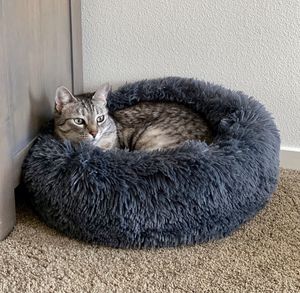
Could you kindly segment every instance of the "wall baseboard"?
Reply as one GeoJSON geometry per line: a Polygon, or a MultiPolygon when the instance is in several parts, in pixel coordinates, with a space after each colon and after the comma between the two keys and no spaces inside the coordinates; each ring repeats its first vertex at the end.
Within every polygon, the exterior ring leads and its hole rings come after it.
{"type": "Polygon", "coordinates": [[[281,147],[280,154],[280,166],[283,168],[291,169],[300,170],[300,148],[281,147]]]}

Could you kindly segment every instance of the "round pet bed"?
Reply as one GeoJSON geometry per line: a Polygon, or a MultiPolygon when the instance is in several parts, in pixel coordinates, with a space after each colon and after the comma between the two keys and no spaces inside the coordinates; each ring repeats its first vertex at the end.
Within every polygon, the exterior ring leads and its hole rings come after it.
{"type": "Polygon", "coordinates": [[[34,209],[45,223],[71,237],[94,243],[118,247],[157,247],[199,243],[226,236],[252,217],[265,206],[276,186],[279,169],[279,133],[271,116],[260,103],[240,92],[235,92],[222,87],[201,81],[176,77],[170,77],[161,79],[147,80],[125,85],[109,95],[108,106],[111,112],[144,101],[170,101],[184,104],[192,108],[207,119],[211,126],[214,138],[212,144],[196,141],[190,141],[174,149],[149,152],[130,152],[123,150],[104,151],[87,145],[73,146],[67,142],[61,143],[54,138],[51,125],[43,130],[29,152],[23,164],[23,181],[34,209]]]}

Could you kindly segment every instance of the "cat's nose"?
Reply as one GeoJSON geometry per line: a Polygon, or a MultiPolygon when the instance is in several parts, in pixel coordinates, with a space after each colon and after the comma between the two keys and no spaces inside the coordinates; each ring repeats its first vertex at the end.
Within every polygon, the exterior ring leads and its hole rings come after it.
{"type": "Polygon", "coordinates": [[[89,131],[89,132],[93,137],[94,139],[96,137],[97,133],[97,131],[89,131]]]}

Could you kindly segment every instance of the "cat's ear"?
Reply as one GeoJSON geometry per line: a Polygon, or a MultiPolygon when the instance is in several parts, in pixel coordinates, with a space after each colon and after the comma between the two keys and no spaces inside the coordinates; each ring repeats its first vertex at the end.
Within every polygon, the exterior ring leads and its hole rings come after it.
{"type": "Polygon", "coordinates": [[[59,112],[61,112],[63,107],[68,103],[76,101],[76,99],[66,87],[61,86],[59,87],[58,87],[56,91],[55,102],[55,109],[59,112]]]}
{"type": "Polygon", "coordinates": [[[110,91],[111,91],[111,87],[108,83],[104,83],[106,84],[101,85],[97,90],[94,95],[92,99],[96,102],[99,102],[105,105],[106,105],[107,101],[107,97],[110,91]]]}

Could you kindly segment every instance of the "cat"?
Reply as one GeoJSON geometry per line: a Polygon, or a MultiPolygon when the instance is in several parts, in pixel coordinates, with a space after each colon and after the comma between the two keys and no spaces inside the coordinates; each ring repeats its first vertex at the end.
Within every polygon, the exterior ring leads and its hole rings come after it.
{"type": "Polygon", "coordinates": [[[87,94],[75,96],[66,88],[62,86],[56,89],[54,119],[54,132],[58,138],[65,140],[69,140],[76,143],[83,142],[89,142],[103,149],[110,149],[118,147],[117,127],[112,118],[108,113],[108,110],[106,104],[107,95],[110,90],[110,86],[105,84],[96,91],[95,94],[87,94]]]}
{"type": "Polygon", "coordinates": [[[140,150],[153,151],[151,150],[173,148],[188,140],[200,140],[211,143],[211,132],[208,123],[197,113],[185,106],[176,103],[150,102],[141,102],[133,106],[110,113],[106,107],[108,94],[112,88],[107,84],[103,84],[95,93],[91,93],[75,96],[65,87],[60,87],[56,90],[54,119],[55,123],[54,132],[59,139],[68,140],[77,143],[85,141],[93,144],[103,149],[110,149],[117,148],[128,149],[129,151],[140,150]]]}

